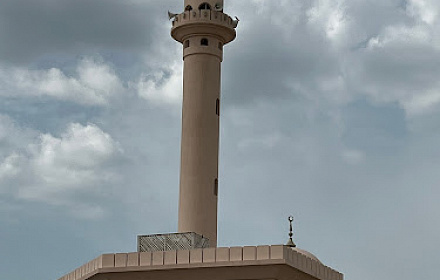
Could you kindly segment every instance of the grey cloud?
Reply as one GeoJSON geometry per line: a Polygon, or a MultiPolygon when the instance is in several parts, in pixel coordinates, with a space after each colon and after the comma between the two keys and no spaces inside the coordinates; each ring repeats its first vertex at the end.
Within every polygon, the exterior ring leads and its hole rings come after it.
{"type": "Polygon", "coordinates": [[[270,20],[270,15],[263,14],[251,19],[254,26],[247,34],[238,34],[238,40],[230,47],[226,47],[225,51],[231,54],[226,54],[225,67],[225,89],[224,94],[230,94],[231,100],[242,103],[262,98],[282,98],[294,93],[288,84],[297,83],[309,89],[314,89],[316,81],[321,78],[332,77],[339,74],[339,66],[335,56],[327,42],[317,34],[310,32],[303,23],[291,26],[287,29],[282,26],[267,24],[270,20]]]}
{"type": "Polygon", "coordinates": [[[147,50],[156,36],[157,22],[161,19],[166,20],[166,9],[171,6],[171,1],[160,1],[160,5],[150,5],[146,2],[138,1],[119,1],[115,0],[101,1],[42,0],[38,1],[26,0],[4,0],[0,5],[0,37],[2,41],[0,48],[0,60],[12,63],[22,63],[27,64],[48,55],[59,54],[69,57],[74,57],[84,53],[91,54],[98,52],[111,53],[142,53],[147,50]]]}
{"type": "MultiPolygon", "coordinates": [[[[414,97],[423,97],[425,91],[438,91],[437,80],[438,48],[428,40],[411,39],[395,40],[387,33],[391,26],[419,27],[436,39],[438,27],[422,23],[418,17],[409,16],[403,1],[230,1],[228,12],[241,18],[237,40],[225,48],[221,127],[219,245],[251,245],[286,242],[287,236],[286,215],[295,214],[295,239],[299,246],[316,254],[326,264],[339,269],[352,279],[386,278],[393,279],[435,278],[438,272],[434,262],[439,245],[436,241],[440,228],[436,219],[440,211],[435,200],[438,195],[439,111],[436,105],[416,116],[408,116],[403,99],[411,88],[414,97]],[[326,32],[329,17],[337,7],[343,16],[343,27],[330,38],[326,32]],[[307,12],[318,5],[321,9],[312,23],[307,12]],[[372,48],[370,43],[378,38],[389,43],[372,48]],[[408,259],[408,247],[413,257],[408,259]],[[363,41],[363,48],[355,48],[363,41]]],[[[70,197],[75,202],[101,206],[108,213],[93,223],[65,213],[55,206],[41,203],[24,203],[8,193],[0,194],[0,227],[9,229],[0,233],[6,249],[0,252],[0,262],[8,265],[0,273],[6,279],[55,278],[103,252],[135,250],[135,234],[175,231],[179,169],[180,109],[175,103],[157,103],[141,98],[127,84],[145,76],[154,83],[144,93],[147,97],[153,87],[157,96],[172,93],[177,83],[171,65],[181,58],[181,47],[169,38],[170,23],[162,18],[167,10],[177,11],[183,7],[175,1],[53,1],[20,1],[2,1],[1,34],[8,34],[11,40],[0,46],[0,59],[38,69],[59,68],[69,76],[73,75],[78,61],[84,56],[98,57],[113,66],[125,87],[124,92],[104,107],[89,107],[43,96],[37,99],[1,97],[0,111],[31,132],[18,132],[10,137],[21,143],[1,142],[0,153],[3,159],[23,143],[35,142],[35,137],[44,132],[59,137],[69,122],[94,123],[120,144],[124,151],[124,158],[111,158],[105,167],[122,176],[119,181],[96,184],[99,194],[76,193],[70,197]],[[50,252],[39,257],[41,271],[17,272],[16,263],[22,264],[29,252],[14,244],[16,240],[27,236],[19,232],[34,232],[37,252],[50,252]],[[18,17],[26,12],[34,24],[31,29],[18,17]],[[58,250],[67,244],[72,251],[68,256],[58,250]],[[48,249],[39,244],[52,243],[48,249]]]]}

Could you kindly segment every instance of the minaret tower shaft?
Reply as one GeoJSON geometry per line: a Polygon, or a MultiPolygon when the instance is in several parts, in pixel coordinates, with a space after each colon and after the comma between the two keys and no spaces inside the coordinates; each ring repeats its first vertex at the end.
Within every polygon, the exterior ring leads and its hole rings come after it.
{"type": "Polygon", "coordinates": [[[171,32],[172,37],[183,44],[183,55],[184,63],[181,154],[180,186],[178,232],[195,232],[209,239],[211,247],[216,247],[217,241],[218,171],[219,135],[220,101],[221,73],[221,63],[223,59],[223,46],[236,38],[235,26],[239,23],[223,12],[223,0],[184,0],[185,9],[183,13],[173,16],[173,26],[171,32]]]}

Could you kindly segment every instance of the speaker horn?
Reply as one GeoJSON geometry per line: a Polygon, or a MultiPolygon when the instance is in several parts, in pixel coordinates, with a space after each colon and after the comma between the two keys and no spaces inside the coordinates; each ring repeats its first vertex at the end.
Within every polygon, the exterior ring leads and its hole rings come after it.
{"type": "Polygon", "coordinates": [[[214,7],[215,11],[221,12],[222,10],[223,12],[223,5],[219,2],[217,3],[216,3],[214,7]]]}
{"type": "Polygon", "coordinates": [[[172,12],[168,11],[168,15],[169,19],[170,20],[176,17],[178,14],[170,13],[172,12]]]}
{"type": "Polygon", "coordinates": [[[238,17],[235,17],[235,20],[232,20],[232,24],[235,29],[238,25],[239,21],[240,21],[238,17]]]}

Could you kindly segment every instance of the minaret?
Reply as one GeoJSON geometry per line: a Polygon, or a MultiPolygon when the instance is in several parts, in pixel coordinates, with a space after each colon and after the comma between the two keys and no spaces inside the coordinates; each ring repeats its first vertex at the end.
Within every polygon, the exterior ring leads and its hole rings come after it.
{"type": "Polygon", "coordinates": [[[173,19],[173,26],[171,32],[173,38],[183,44],[183,57],[184,63],[181,156],[179,210],[178,227],[178,232],[194,232],[208,238],[211,247],[216,247],[217,241],[218,171],[219,137],[221,70],[221,63],[223,59],[223,46],[236,38],[235,28],[238,22],[223,12],[223,0],[184,0],[184,12],[176,15],[170,14],[173,19]]]}
{"type": "MultiPolygon", "coordinates": [[[[238,20],[233,20],[223,12],[223,0],[185,0],[185,10],[180,14],[168,14],[173,21],[171,36],[183,44],[184,74],[180,190],[179,213],[179,233],[138,236],[138,252],[130,253],[104,254],[67,274],[58,280],[97,280],[162,279],[197,280],[212,279],[221,280],[250,279],[343,280],[343,275],[321,263],[313,254],[295,247],[292,238],[293,234],[291,225],[288,245],[253,246],[226,248],[207,248],[207,237],[210,247],[216,247],[217,243],[218,152],[219,148],[220,82],[223,46],[235,39],[238,20]]],[[[294,217],[289,217],[290,224],[294,217]]]]}

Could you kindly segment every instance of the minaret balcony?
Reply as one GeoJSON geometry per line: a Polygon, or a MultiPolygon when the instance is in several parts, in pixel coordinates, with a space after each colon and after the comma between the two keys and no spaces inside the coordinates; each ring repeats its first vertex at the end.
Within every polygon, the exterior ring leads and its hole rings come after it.
{"type": "Polygon", "coordinates": [[[182,43],[188,38],[192,36],[207,35],[216,37],[224,43],[222,44],[227,44],[235,39],[236,35],[235,27],[237,26],[237,22],[232,19],[229,15],[221,12],[208,10],[200,10],[196,11],[189,11],[176,15],[173,20],[172,25],[171,36],[176,40],[182,43]]]}

